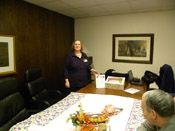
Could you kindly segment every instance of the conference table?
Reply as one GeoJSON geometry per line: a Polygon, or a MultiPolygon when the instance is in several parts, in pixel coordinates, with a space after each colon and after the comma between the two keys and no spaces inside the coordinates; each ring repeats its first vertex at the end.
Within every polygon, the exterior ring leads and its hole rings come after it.
{"type": "Polygon", "coordinates": [[[145,120],[142,114],[141,103],[141,95],[146,91],[146,87],[142,86],[135,86],[131,85],[127,82],[124,89],[133,88],[140,90],[140,91],[134,94],[131,94],[126,92],[122,90],[116,90],[103,88],[97,89],[95,86],[95,82],[93,81],[85,87],[76,92],[72,92],[67,96],[65,98],[48,108],[43,111],[36,114],[32,115],[27,119],[23,121],[18,123],[12,127],[11,127],[10,131],[77,131],[75,127],[73,125],[71,121],[66,122],[69,117],[70,114],[74,114],[75,112],[79,110],[78,104],[79,105],[81,104],[84,111],[85,112],[101,113],[101,112],[104,108],[106,105],[110,104],[117,108],[121,108],[124,110],[118,114],[109,118],[109,122],[107,124],[111,127],[111,131],[135,131],[140,124],[145,120]]]}
{"type": "Polygon", "coordinates": [[[96,83],[97,82],[93,81],[92,82],[88,84],[88,85],[83,88],[82,88],[78,91],[76,92],[81,93],[85,93],[98,94],[113,95],[121,96],[126,97],[130,97],[136,99],[141,99],[143,94],[147,89],[146,83],[143,85],[135,85],[131,84],[127,81],[126,81],[124,86],[124,90],[116,90],[112,89],[102,88],[96,88],[96,83]],[[139,90],[139,92],[133,94],[125,92],[126,91],[123,91],[127,89],[132,89],[130,88],[139,90]]]}

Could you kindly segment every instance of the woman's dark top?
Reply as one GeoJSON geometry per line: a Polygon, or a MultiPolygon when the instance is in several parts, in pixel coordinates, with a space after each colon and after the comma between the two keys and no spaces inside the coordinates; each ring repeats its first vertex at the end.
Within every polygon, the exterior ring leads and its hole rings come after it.
{"type": "Polygon", "coordinates": [[[68,79],[70,83],[70,88],[78,87],[81,88],[85,86],[87,84],[88,80],[88,76],[90,72],[91,68],[91,67],[88,62],[87,55],[85,53],[81,52],[82,53],[82,57],[80,58],[76,56],[74,52],[71,52],[71,53],[67,55],[64,63],[64,79],[65,79],[69,78],[68,79]]]}

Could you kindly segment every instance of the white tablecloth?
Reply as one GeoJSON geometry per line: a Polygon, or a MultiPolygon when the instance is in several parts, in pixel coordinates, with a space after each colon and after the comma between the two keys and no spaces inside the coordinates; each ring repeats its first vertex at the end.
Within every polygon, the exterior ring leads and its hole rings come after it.
{"type": "Polygon", "coordinates": [[[42,112],[32,116],[29,119],[22,122],[18,124],[11,128],[11,131],[17,131],[18,129],[32,131],[74,131],[75,129],[70,120],[67,124],[66,121],[70,114],[74,113],[79,110],[78,106],[81,102],[84,112],[92,112],[99,113],[104,109],[105,105],[112,104],[114,107],[123,108],[123,111],[118,114],[118,115],[110,117],[110,120],[108,124],[111,126],[111,131],[132,131],[144,120],[142,115],[140,111],[140,100],[136,100],[136,99],[117,96],[111,95],[105,95],[89,94],[75,93],[71,93],[68,97],[49,108],[44,111],[44,113],[42,112]],[[62,112],[60,114],[60,108],[63,108],[62,112]],[[25,121],[28,126],[24,127],[25,121]],[[76,97],[76,102],[75,100],[74,102],[75,96],[79,96],[81,97],[76,97]],[[72,105],[69,101],[74,101],[72,105]],[[59,113],[55,114],[56,111],[59,110],[59,113]],[[138,118],[135,114],[139,114],[139,118],[138,118]],[[65,107],[64,106],[66,105],[66,109],[64,109],[65,107]],[[68,100],[66,103],[66,99],[68,100]],[[51,117],[53,114],[53,118],[51,117]],[[135,122],[137,122],[136,126],[135,122]],[[134,122],[133,120],[134,117],[134,122]]]}

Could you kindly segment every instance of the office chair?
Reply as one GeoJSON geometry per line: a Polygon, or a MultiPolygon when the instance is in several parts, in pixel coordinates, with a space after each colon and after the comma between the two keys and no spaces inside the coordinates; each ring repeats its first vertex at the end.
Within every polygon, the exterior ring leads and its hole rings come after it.
{"type": "Polygon", "coordinates": [[[127,82],[129,75],[128,73],[120,73],[115,71],[115,69],[108,69],[105,73],[105,80],[106,80],[108,76],[122,77],[125,77],[125,79],[127,82]]]}
{"type": "Polygon", "coordinates": [[[25,74],[25,84],[28,94],[28,99],[27,97],[28,104],[27,108],[34,114],[41,111],[54,104],[63,98],[63,94],[59,91],[50,90],[46,89],[45,84],[44,78],[42,76],[42,72],[40,68],[38,67],[34,67],[36,68],[31,68],[26,71],[25,74]]]}
{"type": "Polygon", "coordinates": [[[18,89],[17,79],[15,78],[2,78],[4,79],[0,79],[0,131],[8,131],[12,126],[21,121],[24,120],[30,116],[28,111],[25,107],[24,100],[21,94],[18,89]]]}
{"type": "MultiPolygon", "coordinates": [[[[171,66],[167,64],[164,64],[161,68],[160,66],[159,76],[156,74],[150,71],[145,71],[145,73],[143,77],[143,79],[148,85],[148,87],[149,87],[150,84],[155,82],[158,87],[159,90],[160,89],[166,92],[167,92],[173,96],[175,93],[175,85],[174,74],[171,66]]],[[[149,89],[147,90],[157,89],[157,88],[148,88],[149,89]]]]}
{"type": "Polygon", "coordinates": [[[157,82],[159,78],[159,76],[155,73],[151,71],[146,70],[143,77],[142,76],[142,80],[146,83],[147,89],[148,90],[153,90],[159,88],[157,84],[157,82]]]}

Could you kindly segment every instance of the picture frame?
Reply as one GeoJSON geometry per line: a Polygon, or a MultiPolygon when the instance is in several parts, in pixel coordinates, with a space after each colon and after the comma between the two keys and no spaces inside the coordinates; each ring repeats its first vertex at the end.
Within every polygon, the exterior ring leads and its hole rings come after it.
{"type": "Polygon", "coordinates": [[[10,75],[12,74],[16,74],[16,64],[15,49],[15,35],[8,35],[0,34],[0,76],[10,75]]]}
{"type": "Polygon", "coordinates": [[[112,51],[112,61],[115,62],[133,63],[150,64],[152,64],[153,60],[153,52],[154,38],[154,34],[113,34],[112,51]]]}

